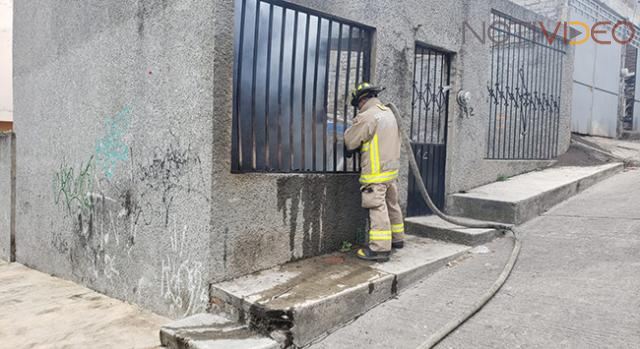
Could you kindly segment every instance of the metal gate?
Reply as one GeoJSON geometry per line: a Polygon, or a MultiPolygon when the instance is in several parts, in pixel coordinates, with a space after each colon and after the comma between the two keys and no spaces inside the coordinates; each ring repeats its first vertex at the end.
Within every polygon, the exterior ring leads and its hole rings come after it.
{"type": "MultiPolygon", "coordinates": [[[[575,60],[573,77],[572,116],[571,114],[572,132],[597,136],[610,137],[616,137],[619,111],[621,86],[620,73],[622,68],[622,54],[623,46],[614,41],[609,45],[601,45],[590,39],[584,44],[575,46],[575,60]]],[[[585,22],[590,27],[599,21],[601,17],[594,18],[574,9],[570,20],[585,22]]]]}
{"type": "MultiPolygon", "coordinates": [[[[445,173],[448,109],[450,77],[450,66],[451,58],[450,54],[418,43],[415,50],[413,88],[412,113],[410,130],[413,152],[422,173],[422,180],[425,184],[435,204],[440,208],[444,207],[445,189],[445,173]]],[[[425,215],[431,213],[421,196],[417,186],[416,178],[410,173],[409,182],[407,216],[425,215]]]]}

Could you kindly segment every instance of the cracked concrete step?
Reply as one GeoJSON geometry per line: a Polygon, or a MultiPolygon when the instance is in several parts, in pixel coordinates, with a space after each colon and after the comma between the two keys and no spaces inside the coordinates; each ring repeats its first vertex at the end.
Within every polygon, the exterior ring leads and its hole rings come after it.
{"type": "Polygon", "coordinates": [[[222,316],[213,314],[197,314],[190,317],[176,321],[162,327],[160,331],[160,336],[161,344],[169,349],[276,349],[281,348],[279,344],[270,338],[260,335],[252,331],[246,326],[230,320],[222,316]]]}
{"type": "Polygon", "coordinates": [[[493,183],[473,189],[465,193],[460,193],[449,196],[450,201],[449,212],[454,215],[483,220],[514,224],[520,224],[538,216],[557,204],[573,196],[596,183],[622,171],[625,166],[621,163],[615,163],[597,166],[585,167],[557,167],[529,173],[513,177],[506,181],[493,183]]]}
{"type": "Polygon", "coordinates": [[[405,219],[405,227],[408,234],[416,235],[438,240],[448,241],[450,242],[472,246],[477,246],[491,241],[502,233],[494,229],[475,229],[467,228],[452,224],[445,221],[435,215],[412,217],[405,219]]]}
{"type": "Polygon", "coordinates": [[[429,275],[469,250],[468,246],[442,242],[409,235],[404,249],[394,252],[391,261],[382,264],[360,261],[352,254],[333,254],[289,263],[275,268],[211,286],[211,297],[214,310],[223,311],[239,321],[247,323],[261,333],[270,335],[284,345],[304,346],[333,329],[352,320],[377,305],[389,299],[404,289],[429,275]]]}

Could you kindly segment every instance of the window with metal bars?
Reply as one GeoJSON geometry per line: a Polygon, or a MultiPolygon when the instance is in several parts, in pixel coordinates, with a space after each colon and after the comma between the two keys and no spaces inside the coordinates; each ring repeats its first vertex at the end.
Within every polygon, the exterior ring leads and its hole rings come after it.
{"type": "Polygon", "coordinates": [[[236,0],[235,33],[234,96],[232,150],[232,172],[264,172],[303,173],[320,172],[339,173],[359,171],[359,160],[357,156],[346,158],[342,134],[357,111],[349,105],[351,91],[357,83],[370,80],[370,69],[372,28],[278,0],[236,0]]]}
{"type": "Polygon", "coordinates": [[[490,159],[550,159],[558,156],[558,152],[563,65],[565,53],[565,44],[560,37],[549,43],[543,32],[532,25],[493,10],[489,36],[492,40],[491,69],[490,81],[487,87],[489,94],[489,124],[486,156],[490,159]]]}

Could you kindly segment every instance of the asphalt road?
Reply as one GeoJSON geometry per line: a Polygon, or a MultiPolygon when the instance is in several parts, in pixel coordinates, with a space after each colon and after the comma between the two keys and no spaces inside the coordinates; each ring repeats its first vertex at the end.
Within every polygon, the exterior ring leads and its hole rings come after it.
{"type": "MultiPolygon", "coordinates": [[[[521,227],[523,247],[519,262],[504,288],[483,310],[436,347],[440,348],[640,348],[640,170],[629,170],[598,184],[521,227]]],[[[500,239],[488,245],[489,253],[470,255],[394,299],[377,307],[360,318],[315,344],[313,349],[366,348],[416,348],[432,333],[454,316],[464,311],[497,277],[512,247],[510,239],[500,239]]]]}

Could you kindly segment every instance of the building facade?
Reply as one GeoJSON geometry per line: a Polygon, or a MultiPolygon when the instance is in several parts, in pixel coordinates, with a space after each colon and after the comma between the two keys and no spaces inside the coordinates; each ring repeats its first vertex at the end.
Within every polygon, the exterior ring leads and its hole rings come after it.
{"type": "MultiPolygon", "coordinates": [[[[546,43],[534,23],[546,19],[508,1],[366,1],[312,0],[160,1],[142,0],[134,2],[16,2],[14,48],[15,130],[17,135],[16,260],[36,269],[80,282],[101,292],[176,318],[208,310],[208,285],[294,260],[337,250],[342,242],[362,239],[366,230],[366,212],[361,208],[356,159],[344,157],[341,135],[355,112],[348,104],[349,89],[365,79],[386,87],[382,100],[395,103],[404,115],[405,132],[410,133],[430,191],[444,209],[447,195],[552,164],[569,147],[573,57],[573,50],[562,42],[546,43]]],[[[415,193],[415,184],[404,165],[399,178],[402,202],[409,215],[427,214],[415,193]]]]}
{"type": "Polygon", "coordinates": [[[572,131],[581,134],[613,138],[640,137],[640,91],[635,87],[638,83],[638,70],[640,63],[637,58],[640,45],[638,2],[631,0],[517,0],[516,2],[533,11],[563,22],[571,22],[572,26],[581,32],[576,41],[574,71],[574,82],[572,102],[572,131]]]}

